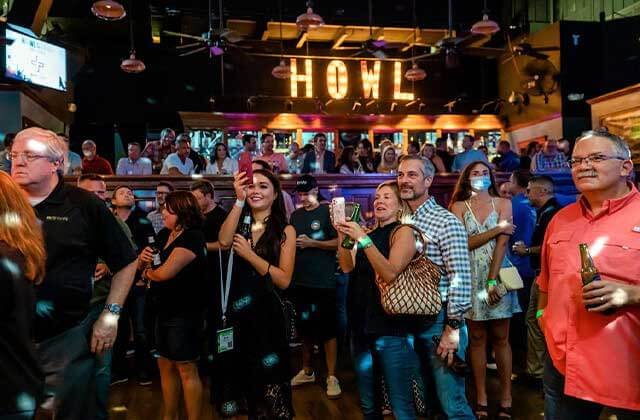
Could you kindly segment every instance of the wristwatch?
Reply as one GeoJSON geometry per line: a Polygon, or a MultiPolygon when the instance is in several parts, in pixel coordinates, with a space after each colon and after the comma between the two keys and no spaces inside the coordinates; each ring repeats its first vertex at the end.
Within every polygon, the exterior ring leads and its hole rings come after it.
{"type": "Polygon", "coordinates": [[[104,309],[104,311],[106,311],[114,315],[120,316],[122,310],[122,306],[118,304],[112,303],[110,304],[105,304],[104,309]]]}
{"type": "Polygon", "coordinates": [[[525,251],[526,256],[527,255],[530,255],[530,249],[528,246],[525,251]]]}
{"type": "Polygon", "coordinates": [[[447,319],[446,323],[450,328],[455,329],[459,329],[462,325],[463,321],[459,319],[447,319]]]}

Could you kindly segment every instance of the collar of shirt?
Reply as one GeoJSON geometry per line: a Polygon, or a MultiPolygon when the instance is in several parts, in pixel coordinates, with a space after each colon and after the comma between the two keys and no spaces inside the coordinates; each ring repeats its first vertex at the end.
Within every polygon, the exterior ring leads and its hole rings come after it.
{"type": "Polygon", "coordinates": [[[434,197],[430,196],[427,200],[420,205],[412,214],[417,216],[423,213],[436,207],[438,205],[437,204],[434,197]]]}
{"type": "Polygon", "coordinates": [[[603,203],[601,212],[595,216],[592,214],[590,206],[585,197],[581,195],[578,201],[583,216],[589,220],[591,220],[606,214],[612,214],[626,206],[626,205],[637,197],[639,193],[636,187],[631,183],[627,183],[630,189],[630,191],[622,197],[606,200],[603,203]]]}
{"type": "Polygon", "coordinates": [[[64,202],[64,198],[65,194],[64,193],[63,188],[65,184],[61,176],[57,175],[58,179],[58,183],[51,193],[43,200],[35,206],[37,208],[45,203],[50,204],[59,204],[64,202]]]}

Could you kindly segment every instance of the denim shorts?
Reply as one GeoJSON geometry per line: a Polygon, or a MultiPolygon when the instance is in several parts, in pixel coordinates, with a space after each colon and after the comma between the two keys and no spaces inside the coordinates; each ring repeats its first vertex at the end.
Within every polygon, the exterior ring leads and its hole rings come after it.
{"type": "Polygon", "coordinates": [[[202,338],[203,316],[200,314],[182,314],[180,315],[159,315],[156,321],[156,345],[158,353],[161,357],[177,362],[189,362],[198,360],[200,355],[202,338]]]}

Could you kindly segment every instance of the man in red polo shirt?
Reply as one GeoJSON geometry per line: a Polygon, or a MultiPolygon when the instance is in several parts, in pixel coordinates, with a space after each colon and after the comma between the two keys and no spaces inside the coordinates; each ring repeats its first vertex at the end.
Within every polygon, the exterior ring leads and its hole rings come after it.
{"type": "Polygon", "coordinates": [[[109,161],[97,155],[97,148],[96,143],[92,140],[85,140],[82,145],[83,156],[82,163],[82,170],[83,174],[92,173],[102,175],[113,175],[113,170],[109,161]]]}
{"type": "Polygon", "coordinates": [[[537,281],[539,287],[538,318],[544,333],[549,353],[544,372],[545,420],[597,420],[604,406],[617,415],[618,420],[640,419],[640,192],[627,180],[633,169],[629,147],[623,139],[605,132],[591,130],[578,138],[569,164],[574,182],[581,195],[577,202],[559,211],[549,224],[542,248],[541,271],[537,281]],[[602,278],[583,287],[580,274],[581,264],[579,246],[582,242],[587,244],[602,278]],[[616,311],[607,315],[609,309],[616,311]]]}

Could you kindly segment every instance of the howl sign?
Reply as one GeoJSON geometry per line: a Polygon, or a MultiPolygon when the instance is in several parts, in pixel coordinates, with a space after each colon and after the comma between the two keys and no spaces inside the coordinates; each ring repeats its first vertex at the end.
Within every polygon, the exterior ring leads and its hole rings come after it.
{"type": "MultiPolygon", "coordinates": [[[[319,70],[312,59],[297,60],[296,58],[290,58],[291,77],[290,82],[290,96],[311,98],[324,95],[314,91],[314,78],[326,78],[326,93],[332,98],[338,100],[348,96],[376,99],[380,99],[383,67],[381,61],[359,61],[358,66],[353,66],[354,61],[350,61],[350,68],[346,65],[345,61],[337,59],[330,60],[326,66],[324,74],[314,74],[314,69],[319,70]]],[[[391,63],[385,62],[385,71],[392,72],[393,89],[391,97],[395,100],[414,100],[414,92],[402,92],[403,70],[402,62],[395,61],[391,63]]]]}

